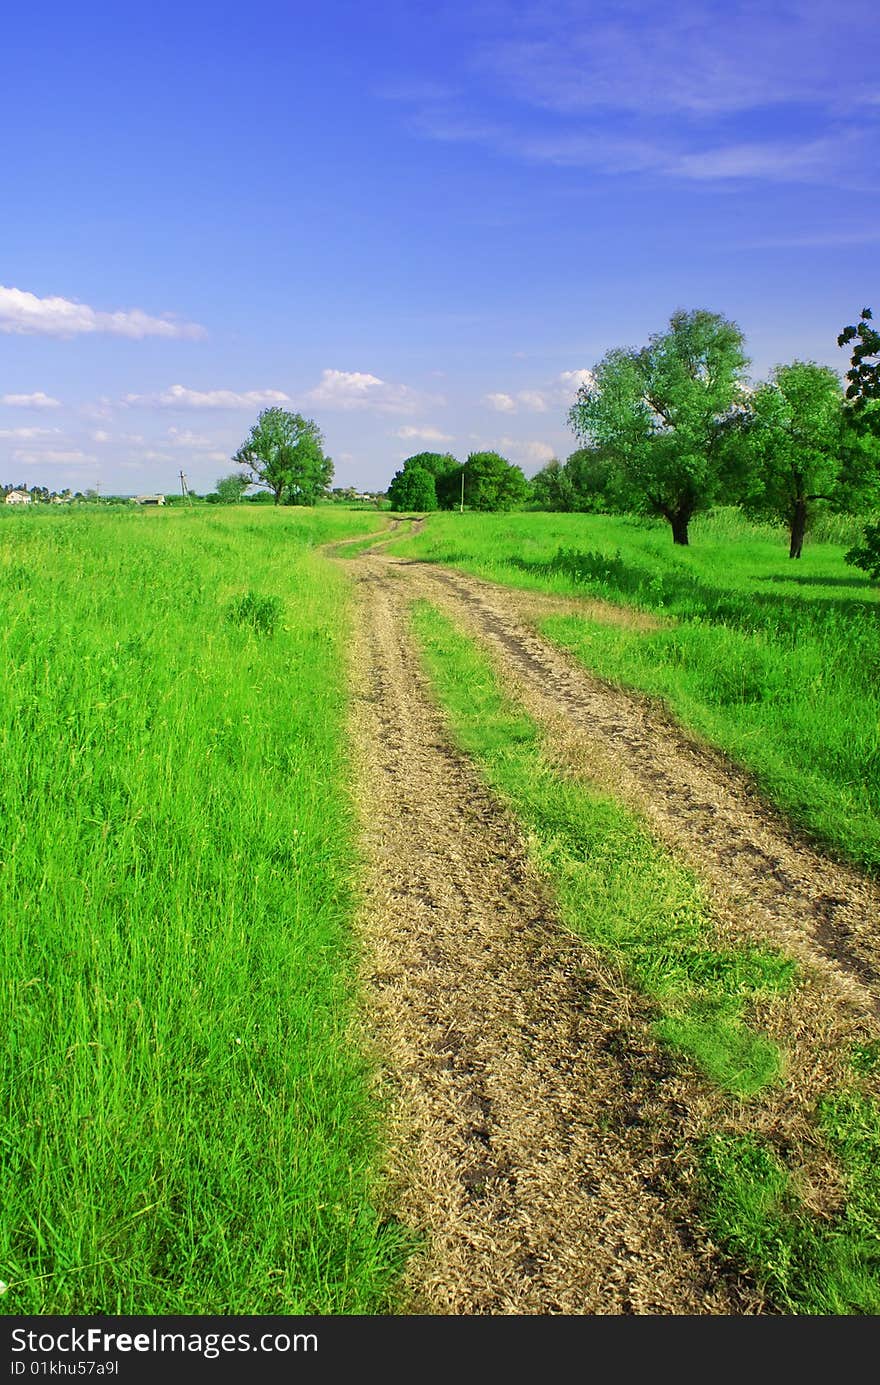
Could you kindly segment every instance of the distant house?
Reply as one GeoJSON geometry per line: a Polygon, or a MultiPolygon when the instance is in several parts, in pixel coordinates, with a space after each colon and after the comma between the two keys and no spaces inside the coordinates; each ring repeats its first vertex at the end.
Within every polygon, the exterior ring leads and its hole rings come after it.
{"type": "Polygon", "coordinates": [[[6,494],[5,499],[5,503],[11,505],[32,503],[32,496],[26,491],[18,489],[14,489],[6,494]]]}
{"type": "Polygon", "coordinates": [[[165,505],[165,498],[164,494],[155,494],[151,495],[147,494],[134,497],[135,501],[138,505],[165,505]]]}

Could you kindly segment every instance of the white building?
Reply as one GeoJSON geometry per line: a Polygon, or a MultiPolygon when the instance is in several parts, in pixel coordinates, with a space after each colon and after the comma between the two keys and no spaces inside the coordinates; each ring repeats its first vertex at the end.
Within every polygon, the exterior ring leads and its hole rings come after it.
{"type": "Polygon", "coordinates": [[[32,497],[27,491],[15,489],[6,494],[5,501],[6,505],[28,504],[32,503],[32,497]]]}

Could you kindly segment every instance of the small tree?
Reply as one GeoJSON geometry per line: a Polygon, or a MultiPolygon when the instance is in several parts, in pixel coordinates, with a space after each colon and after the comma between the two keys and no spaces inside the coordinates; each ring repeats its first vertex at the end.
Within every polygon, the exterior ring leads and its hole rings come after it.
{"type": "Polygon", "coordinates": [[[333,463],[323,452],[323,437],[314,421],[305,419],[302,415],[274,407],[261,412],[247,439],[233,457],[234,462],[246,469],[246,484],[266,488],[273,495],[275,504],[312,505],[326,493],[333,476],[333,463]]]}
{"type": "Polygon", "coordinates": [[[240,473],[233,473],[217,480],[215,484],[215,493],[218,498],[218,503],[227,504],[239,503],[250,484],[248,477],[240,473]]]}
{"type": "Polygon", "coordinates": [[[843,389],[834,370],[811,362],[797,361],[774,369],[770,381],[760,386],[751,397],[749,421],[745,430],[746,445],[752,464],[743,503],[744,509],[754,516],[780,520],[788,526],[790,538],[789,558],[800,559],[806,531],[816,504],[844,501],[840,486],[841,456],[843,433],[843,389]]]}
{"type": "Polygon", "coordinates": [[[717,314],[699,310],[672,314],[668,331],[652,335],[644,349],[613,349],[598,363],[593,383],[582,386],[569,413],[569,423],[580,440],[599,446],[616,467],[616,489],[636,508],[664,517],[670,523],[674,543],[687,545],[690,518],[722,497],[729,486],[730,449],[725,444],[727,423],[742,401],[746,359],[742,333],[736,325],[717,314]]]}

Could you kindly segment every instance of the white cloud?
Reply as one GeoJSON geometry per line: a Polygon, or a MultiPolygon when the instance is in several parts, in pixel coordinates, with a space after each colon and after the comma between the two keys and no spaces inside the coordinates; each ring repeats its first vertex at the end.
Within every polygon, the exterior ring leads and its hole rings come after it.
{"type": "Polygon", "coordinates": [[[518,401],[531,411],[536,412],[546,412],[548,407],[546,396],[542,392],[535,390],[518,391],[517,397],[518,401]]]}
{"type": "Polygon", "coordinates": [[[583,385],[591,388],[595,386],[596,380],[594,373],[588,369],[577,369],[562,372],[559,377],[559,383],[566,396],[576,393],[583,385]]]}
{"type": "Polygon", "coordinates": [[[61,429],[53,428],[25,427],[10,429],[0,429],[0,438],[8,439],[31,440],[48,436],[57,436],[61,433],[61,429]]]}
{"type": "Polygon", "coordinates": [[[286,393],[275,390],[254,390],[243,392],[224,390],[198,391],[176,384],[159,394],[127,394],[122,402],[128,406],[166,407],[206,409],[251,409],[291,403],[290,397],[286,393]]]}
{"type": "Polygon", "coordinates": [[[10,406],[43,409],[60,407],[62,402],[40,391],[29,394],[5,394],[0,397],[0,403],[10,406]]]}
{"type": "Polygon", "coordinates": [[[196,434],[187,429],[182,430],[172,427],[167,430],[169,438],[173,446],[195,449],[211,448],[214,444],[208,436],[196,434]]]}
{"type": "Polygon", "coordinates": [[[99,443],[107,443],[111,441],[111,435],[103,430],[95,430],[90,434],[92,441],[99,443]]]}
{"type": "Polygon", "coordinates": [[[62,338],[86,334],[106,334],[134,339],[149,337],[196,339],[206,336],[205,329],[197,324],[179,322],[169,317],[155,318],[138,309],[107,312],[58,296],[41,298],[29,292],[12,287],[0,286],[0,332],[44,335],[62,338]]]}
{"type": "Polygon", "coordinates": [[[555,450],[548,444],[537,440],[532,441],[517,439],[507,436],[499,439],[493,448],[518,464],[523,465],[535,464],[540,465],[550,460],[557,455],[555,450]]]}
{"type": "Polygon", "coordinates": [[[413,414],[425,401],[416,391],[405,385],[386,381],[369,373],[324,369],[318,385],[306,394],[305,399],[311,405],[346,411],[361,409],[390,414],[413,414]]]}
{"type": "Polygon", "coordinates": [[[484,402],[488,404],[491,408],[499,412],[515,412],[517,407],[514,399],[509,394],[497,392],[487,394],[484,398],[484,402]]]}
{"type": "Polygon", "coordinates": [[[421,427],[409,425],[404,425],[394,431],[393,435],[405,440],[419,440],[427,442],[436,442],[451,441],[453,435],[448,435],[437,429],[429,426],[421,427]]]}

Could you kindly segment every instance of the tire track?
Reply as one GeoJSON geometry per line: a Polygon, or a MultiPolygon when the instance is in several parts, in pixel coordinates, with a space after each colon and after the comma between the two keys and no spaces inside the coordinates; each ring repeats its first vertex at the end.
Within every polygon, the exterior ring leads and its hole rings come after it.
{"type": "Polygon", "coordinates": [[[391,1188],[396,1214],[425,1239],[408,1272],[412,1312],[462,1314],[746,1314],[764,1311],[760,1297],[743,1281],[727,1276],[721,1258],[690,1217],[689,1133],[704,1126],[706,1093],[667,1059],[650,1034],[651,1013],[615,973],[558,923],[547,891],[528,866],[523,838],[467,762],[452,750],[421,673],[408,634],[407,607],[418,585],[413,569],[369,552],[349,567],[359,595],[352,659],[355,782],[367,876],[361,919],[370,1034],[384,1068],[383,1093],[391,1107],[391,1188]]]}

